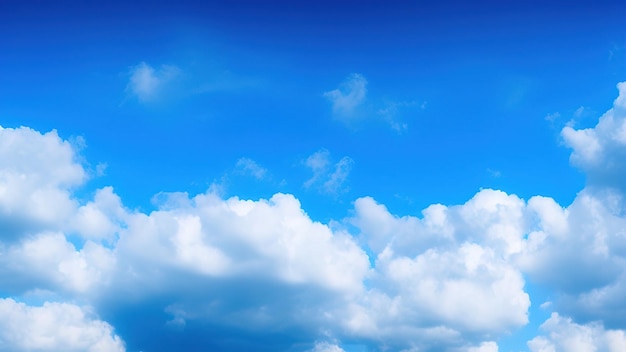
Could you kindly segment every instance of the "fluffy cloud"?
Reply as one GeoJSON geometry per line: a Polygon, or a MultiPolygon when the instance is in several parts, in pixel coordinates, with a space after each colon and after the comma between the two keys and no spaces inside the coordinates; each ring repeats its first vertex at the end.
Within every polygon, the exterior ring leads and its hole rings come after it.
{"type": "Polygon", "coordinates": [[[440,247],[445,249],[454,248],[463,243],[482,243],[495,250],[497,254],[506,258],[522,251],[525,231],[525,202],[516,196],[507,194],[501,191],[486,189],[479,192],[464,205],[456,206],[432,205],[424,210],[422,219],[412,216],[399,217],[390,214],[384,206],[367,197],[358,199],[355,203],[355,216],[350,219],[351,223],[360,229],[360,234],[374,252],[379,253],[388,247],[395,253],[411,257],[418,255],[429,249],[440,247]]]}
{"type": "Polygon", "coordinates": [[[126,91],[137,97],[140,102],[150,102],[160,97],[169,84],[180,75],[181,70],[175,66],[163,65],[158,69],[156,70],[151,66],[144,62],[142,62],[130,70],[130,78],[126,88],[126,91]]]}
{"type": "MultiPolygon", "coordinates": [[[[435,323],[444,320],[446,311],[453,311],[444,325],[464,332],[493,328],[482,323],[497,323],[501,327],[513,328],[524,324],[530,302],[523,288],[522,274],[527,274],[532,281],[554,290],[557,309],[579,319],[601,320],[623,329],[623,315],[626,308],[622,298],[626,293],[626,219],[623,195],[615,190],[592,187],[581,192],[569,207],[562,207],[551,198],[536,196],[525,202],[515,196],[492,190],[482,190],[466,203],[458,206],[433,205],[422,211],[423,217],[393,215],[382,205],[367,197],[355,201],[355,215],[348,221],[358,228],[360,237],[371,251],[377,254],[376,273],[372,280],[386,280],[372,285],[380,291],[390,290],[377,298],[383,301],[382,307],[393,306],[392,301],[404,308],[403,313],[388,321],[398,325],[415,309],[413,316],[430,317],[435,323]],[[459,319],[463,317],[489,317],[484,321],[459,319]],[[481,278],[475,276],[473,269],[483,266],[481,278]],[[502,315],[489,315],[491,309],[502,310],[502,315]],[[472,296],[471,305],[462,300],[467,294],[472,296]],[[495,294],[495,285],[508,291],[495,294]],[[433,310],[429,312],[420,310],[420,304],[433,310]],[[455,306],[469,311],[454,311],[455,306]],[[423,295],[431,292],[432,297],[423,295]]],[[[373,331],[382,331],[375,315],[368,315],[373,331]]],[[[409,326],[429,326],[423,321],[412,321],[409,326]]],[[[379,309],[384,314],[394,311],[379,309]]],[[[374,308],[365,311],[376,312],[374,308]]]]}
{"type": "Polygon", "coordinates": [[[290,195],[277,194],[268,200],[251,201],[232,198],[225,200],[214,194],[208,192],[189,199],[185,194],[173,194],[162,204],[161,209],[150,214],[135,214],[130,218],[126,229],[121,232],[117,248],[119,254],[137,261],[147,261],[152,265],[176,266],[214,277],[256,275],[295,284],[309,283],[335,290],[358,291],[369,266],[367,256],[348,234],[333,232],[328,226],[314,222],[301,209],[299,201],[290,195]]]}
{"type": "Polygon", "coordinates": [[[483,190],[464,205],[449,207],[434,205],[423,211],[423,218],[409,216],[399,217],[390,214],[387,209],[370,198],[360,198],[355,203],[355,214],[349,222],[358,228],[360,236],[377,255],[369,291],[358,310],[362,315],[351,322],[354,335],[375,336],[380,340],[403,342],[395,347],[420,342],[415,348],[428,350],[432,348],[462,348],[469,341],[512,330],[526,324],[530,299],[524,288],[522,273],[509,259],[522,249],[524,201],[499,191],[483,190]]]}
{"type": "MultiPolygon", "coordinates": [[[[624,168],[620,130],[624,123],[624,84],[620,84],[620,96],[594,129],[582,130],[565,127],[562,135],[573,149],[572,162],[589,173],[589,184],[568,207],[557,204],[552,198],[538,196],[525,200],[498,190],[483,189],[462,205],[430,205],[418,215],[396,215],[370,197],[356,199],[352,216],[331,226],[311,220],[294,195],[276,194],[269,199],[245,200],[234,197],[225,199],[210,191],[193,196],[182,193],[163,193],[153,212],[129,211],[110,186],[95,191],[92,199],[77,201],[72,192],[87,178],[73,147],[54,132],[43,134],[26,128],[0,129],[0,291],[18,297],[45,290],[60,301],[87,302],[130,337],[133,348],[159,347],[151,336],[163,333],[175,341],[195,332],[217,350],[244,349],[241,345],[218,345],[216,336],[236,334],[238,341],[257,341],[260,330],[281,338],[286,344],[263,340],[267,349],[282,350],[298,345],[305,349],[339,351],[342,338],[392,350],[446,350],[497,351],[497,338],[527,324],[532,292],[526,292],[524,278],[551,291],[554,310],[571,318],[554,315],[541,327],[544,334],[528,342],[533,351],[567,350],[572,342],[590,348],[623,350],[623,315],[626,310],[626,209],[623,190],[614,173],[624,168]],[[146,314],[153,318],[144,324],[146,314]],[[209,329],[211,334],[197,333],[209,329]]],[[[110,326],[71,304],[51,303],[34,308],[3,298],[0,309],[4,316],[0,341],[12,350],[86,350],[101,343],[103,350],[124,349],[110,326]],[[15,322],[31,331],[17,330],[15,322]],[[50,345],[27,345],[44,341],[50,345]]],[[[333,162],[328,151],[320,149],[304,162],[314,174],[304,185],[332,193],[342,189],[353,162],[348,158],[333,162]]],[[[237,163],[243,171],[258,174],[260,166],[247,158],[237,163]]]]}
{"type": "Polygon", "coordinates": [[[71,197],[71,191],[86,180],[86,172],[77,160],[77,155],[69,142],[61,140],[55,130],[44,134],[25,127],[13,129],[0,127],[0,229],[4,234],[5,239],[44,229],[60,230],[74,211],[77,204],[71,197]]]}
{"type": "Polygon", "coordinates": [[[467,350],[470,352],[498,352],[498,346],[495,342],[491,341],[487,342],[482,342],[479,346],[473,347],[471,347],[467,350]]]}
{"type": "Polygon", "coordinates": [[[557,351],[574,352],[590,352],[599,351],[616,352],[626,350],[626,333],[622,330],[605,330],[601,323],[596,322],[582,325],[574,323],[570,318],[561,317],[558,313],[553,313],[549,319],[541,325],[541,329],[546,335],[536,337],[528,342],[528,346],[532,352],[553,352],[557,351]]]}
{"type": "Polygon", "coordinates": [[[54,290],[58,292],[81,293],[106,285],[115,264],[115,258],[110,250],[98,244],[88,241],[81,250],[76,250],[73,244],[67,241],[66,237],[61,233],[43,233],[36,236],[27,238],[16,244],[0,249],[0,262],[3,266],[0,270],[0,282],[6,291],[17,293],[22,293],[34,288],[54,290]]]}
{"type": "Polygon", "coordinates": [[[121,228],[122,223],[127,214],[121,203],[121,199],[114,192],[112,187],[105,187],[96,191],[94,199],[79,207],[72,219],[70,229],[84,238],[95,240],[105,240],[112,241],[121,228]]]}
{"type": "Polygon", "coordinates": [[[336,194],[343,190],[344,190],[344,185],[354,163],[352,159],[346,156],[339,160],[331,169],[331,160],[329,151],[325,149],[321,149],[310,156],[303,162],[313,172],[313,176],[303,184],[307,188],[317,184],[321,192],[329,194],[336,194]]]}
{"type": "Polygon", "coordinates": [[[336,116],[342,118],[350,118],[354,113],[356,108],[365,101],[367,93],[367,80],[361,74],[353,73],[348,76],[340,85],[337,89],[325,92],[323,95],[331,102],[333,111],[336,116]]]}
{"type": "Polygon", "coordinates": [[[626,82],[622,82],[617,85],[620,94],[615,100],[611,109],[601,116],[597,125],[593,128],[575,129],[571,126],[564,127],[561,133],[566,144],[573,149],[570,160],[572,164],[580,168],[586,173],[589,186],[605,186],[616,187],[622,191],[626,191],[626,183],[623,176],[626,172],[626,164],[622,161],[626,159],[626,82]]]}
{"type": "Polygon", "coordinates": [[[520,265],[536,280],[557,289],[563,293],[575,295],[614,283],[625,269],[623,259],[626,252],[626,237],[625,233],[626,219],[620,211],[622,201],[618,195],[611,192],[602,194],[584,189],[567,209],[563,209],[551,199],[536,197],[529,202],[530,217],[534,216],[537,225],[528,235],[526,252],[520,257],[520,265]]]}
{"type": "Polygon", "coordinates": [[[124,343],[113,331],[112,327],[107,323],[92,317],[89,311],[75,305],[60,303],[45,303],[41,306],[29,306],[23,303],[19,303],[11,299],[0,299],[0,350],[11,351],[75,351],[106,352],[125,351],[124,343]]]}

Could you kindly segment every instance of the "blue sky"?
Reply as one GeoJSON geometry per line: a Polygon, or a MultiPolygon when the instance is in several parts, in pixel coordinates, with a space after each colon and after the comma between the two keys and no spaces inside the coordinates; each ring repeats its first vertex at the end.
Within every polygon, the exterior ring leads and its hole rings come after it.
{"type": "Polygon", "coordinates": [[[0,5],[0,318],[0,351],[240,351],[623,351],[626,347],[623,297],[626,292],[626,83],[626,30],[623,24],[624,5],[617,2],[490,3],[377,1],[87,2],[3,1],[0,5]]]}

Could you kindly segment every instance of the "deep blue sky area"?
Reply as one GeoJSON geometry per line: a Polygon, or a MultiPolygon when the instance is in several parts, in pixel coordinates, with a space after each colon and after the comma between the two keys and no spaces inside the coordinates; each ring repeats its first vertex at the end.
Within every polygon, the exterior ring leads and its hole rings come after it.
{"type": "MultiPolygon", "coordinates": [[[[91,201],[98,190],[111,185],[128,213],[149,213],[161,206],[157,199],[170,192],[187,192],[190,198],[206,192],[256,201],[280,193],[293,195],[311,220],[345,228],[375,263],[376,248],[367,239],[368,231],[350,219],[360,217],[356,199],[370,196],[395,216],[418,216],[431,204],[462,205],[484,189],[501,190],[527,201],[535,195],[550,197],[566,209],[586,186],[586,167],[570,163],[574,142],[564,139],[563,128],[593,128],[617,96],[616,83],[626,80],[626,2],[610,1],[238,1],[0,1],[0,6],[0,126],[6,129],[24,126],[43,133],[53,130],[75,150],[89,180],[66,189],[78,205],[91,201]]],[[[215,308],[230,320],[189,318],[186,330],[166,330],[164,306],[194,307],[181,296],[156,297],[148,294],[136,305],[103,296],[93,300],[76,294],[69,300],[94,305],[125,341],[128,351],[173,349],[182,342],[233,351],[257,343],[260,349],[304,350],[325,339],[348,351],[386,346],[392,350],[411,347],[442,348],[433,334],[413,344],[385,340],[384,334],[348,332],[311,323],[268,332],[261,323],[243,329],[233,322],[237,308],[215,308]],[[144,314],[150,322],[143,332],[134,325],[144,314]],[[162,340],[150,340],[162,330],[162,340]],[[125,307],[138,315],[131,318],[125,307]]],[[[521,351],[550,315],[532,299],[531,320],[525,327],[482,334],[460,323],[439,325],[460,331],[454,346],[474,346],[476,341],[498,341],[501,351],[521,351]]],[[[570,293],[546,289],[520,269],[530,288],[542,300],[555,300],[570,293]]],[[[123,217],[119,233],[103,242],[110,249],[138,224],[123,217]]],[[[273,308],[292,319],[298,302],[273,308]]],[[[370,274],[367,285],[376,285],[386,274],[370,274]]],[[[262,282],[243,289],[258,290],[271,287],[262,282]]],[[[259,301],[246,308],[274,307],[259,301]]],[[[335,303],[327,303],[318,312],[332,311],[335,303]]],[[[275,293],[291,297],[288,285],[275,293]]],[[[388,224],[378,229],[405,233],[388,224]]],[[[134,273],[131,261],[117,260],[134,273]]],[[[208,290],[217,303],[223,294],[208,290]]],[[[429,319],[414,318],[420,328],[429,319]]],[[[0,292],[16,292],[1,286],[0,292]]]]}

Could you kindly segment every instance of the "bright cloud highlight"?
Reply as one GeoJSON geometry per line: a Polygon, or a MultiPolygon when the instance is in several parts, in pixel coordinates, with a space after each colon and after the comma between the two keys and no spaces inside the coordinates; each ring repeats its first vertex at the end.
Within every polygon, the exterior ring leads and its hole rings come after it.
{"type": "Polygon", "coordinates": [[[118,352],[126,351],[121,338],[113,333],[113,328],[105,322],[90,317],[91,313],[78,306],[64,303],[46,303],[41,306],[30,306],[10,299],[0,299],[0,349],[8,351],[59,351],[118,352]]]}

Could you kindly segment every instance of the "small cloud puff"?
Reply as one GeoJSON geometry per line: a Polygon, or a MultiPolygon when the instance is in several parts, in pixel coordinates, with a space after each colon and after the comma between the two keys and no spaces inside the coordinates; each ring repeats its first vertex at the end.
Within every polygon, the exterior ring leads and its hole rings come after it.
{"type": "Polygon", "coordinates": [[[340,85],[337,89],[326,92],[322,95],[332,102],[333,113],[339,118],[346,119],[352,116],[358,106],[359,106],[365,101],[367,93],[367,81],[363,75],[357,73],[353,73],[348,76],[340,85]]]}
{"type": "Polygon", "coordinates": [[[346,156],[336,163],[332,169],[331,166],[330,152],[324,148],[310,155],[304,162],[304,164],[313,171],[313,176],[303,184],[307,188],[317,184],[323,193],[332,194],[336,194],[342,191],[346,191],[344,185],[350,172],[354,162],[352,159],[346,156]]]}
{"type": "Polygon", "coordinates": [[[127,92],[135,96],[140,102],[144,103],[151,102],[159,98],[167,86],[169,84],[181,74],[181,70],[178,67],[169,65],[161,65],[160,69],[156,69],[144,62],[142,62],[130,70],[130,78],[126,88],[127,92]]]}

